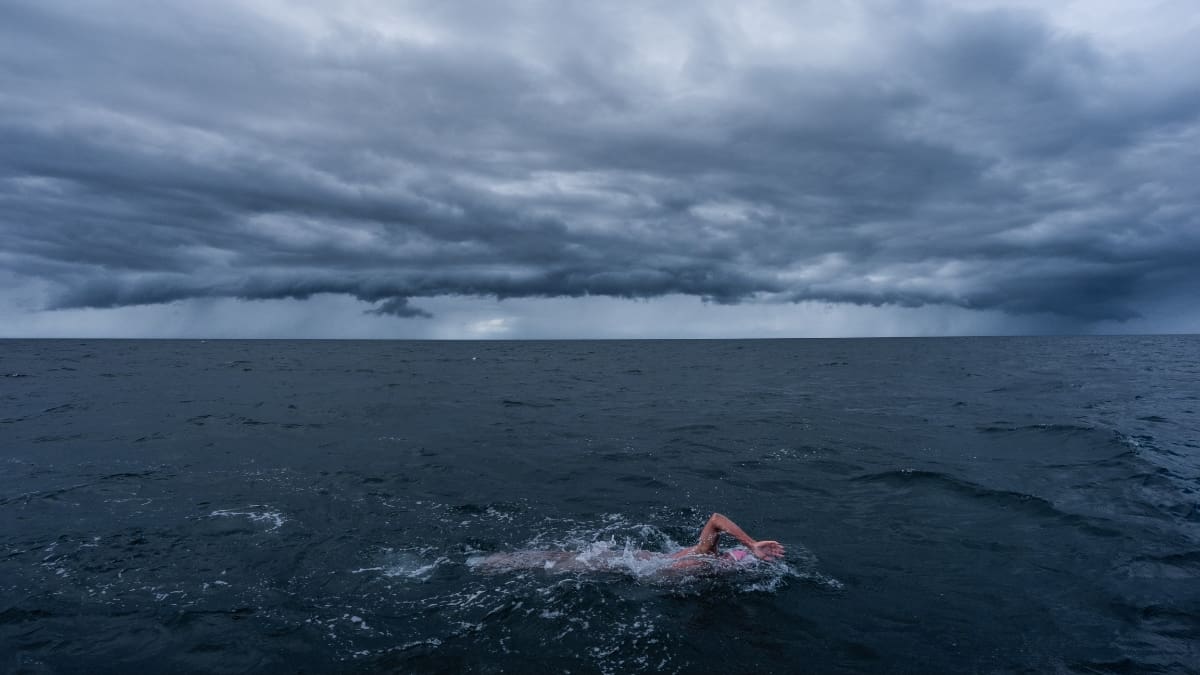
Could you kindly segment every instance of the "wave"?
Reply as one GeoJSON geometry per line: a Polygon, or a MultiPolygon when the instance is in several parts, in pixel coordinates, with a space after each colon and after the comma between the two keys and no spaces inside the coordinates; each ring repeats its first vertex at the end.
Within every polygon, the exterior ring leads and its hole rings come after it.
{"type": "Polygon", "coordinates": [[[280,512],[273,510],[265,510],[271,508],[264,505],[249,505],[248,509],[265,509],[256,511],[252,510],[240,511],[229,509],[214,510],[209,514],[208,518],[224,518],[237,517],[246,518],[251,522],[269,525],[265,531],[272,532],[282,527],[289,519],[280,512]]]}
{"type": "Polygon", "coordinates": [[[160,473],[162,469],[152,469],[139,472],[121,472],[103,475],[94,480],[87,481],[65,486],[27,492],[8,497],[0,498],[0,506],[21,502],[26,503],[35,499],[53,499],[70,492],[99,485],[111,480],[144,479],[154,477],[160,473]]]}
{"type": "Polygon", "coordinates": [[[691,433],[689,432],[706,433],[718,431],[721,429],[716,425],[704,423],[697,423],[672,427],[666,430],[672,433],[691,433]]]}
{"type": "Polygon", "coordinates": [[[1123,537],[1120,531],[1094,521],[1099,519],[1065,511],[1056,506],[1054,502],[1039,496],[1017,491],[992,488],[961,478],[934,471],[907,469],[899,469],[868,474],[852,478],[855,483],[880,483],[907,488],[920,487],[949,492],[984,503],[990,503],[1009,509],[1019,509],[1038,517],[1059,520],[1094,535],[1106,537],[1123,537]]]}
{"type": "Polygon", "coordinates": [[[1057,423],[1014,426],[1005,424],[1001,422],[997,422],[990,425],[978,427],[979,432],[989,434],[1007,434],[1025,432],[1032,432],[1070,435],[1097,431],[1098,427],[1083,425],[1057,423]]]}
{"type": "MultiPolygon", "coordinates": [[[[996,422],[989,425],[976,427],[977,432],[986,437],[1021,437],[1028,436],[1047,439],[1059,444],[1052,447],[1057,451],[1066,450],[1061,444],[1064,440],[1075,441],[1068,448],[1093,456],[1107,447],[1136,454],[1176,454],[1159,446],[1151,435],[1131,433],[1110,427],[1063,423],[1024,425],[1011,425],[1004,422],[996,422]]],[[[1157,416],[1139,417],[1143,421],[1168,422],[1165,418],[1157,416]]]]}
{"type": "Polygon", "coordinates": [[[1200,576],[1200,550],[1185,551],[1158,555],[1139,555],[1119,567],[1125,575],[1135,578],[1192,580],[1200,576]]]}
{"type": "Polygon", "coordinates": [[[512,399],[503,399],[501,404],[505,407],[519,407],[542,408],[549,408],[556,407],[554,403],[545,402],[527,401],[512,399]]]}

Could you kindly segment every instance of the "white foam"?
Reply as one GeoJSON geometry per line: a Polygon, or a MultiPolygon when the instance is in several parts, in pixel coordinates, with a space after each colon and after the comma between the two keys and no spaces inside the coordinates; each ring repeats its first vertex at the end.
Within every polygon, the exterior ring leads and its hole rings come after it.
{"type": "Polygon", "coordinates": [[[448,558],[440,557],[431,562],[425,563],[407,561],[403,561],[384,568],[383,573],[385,577],[401,577],[423,581],[427,581],[439,565],[450,562],[448,558]]]}
{"type": "MultiPolygon", "coordinates": [[[[278,529],[289,520],[281,513],[277,511],[237,511],[226,509],[216,510],[209,514],[209,517],[244,517],[256,523],[269,523],[272,525],[265,531],[274,531],[278,529]]],[[[247,508],[270,508],[263,505],[251,505],[247,508]]]]}
{"type": "Polygon", "coordinates": [[[388,547],[384,552],[383,564],[350,570],[350,574],[360,574],[368,572],[378,572],[386,578],[408,580],[423,582],[432,577],[437,568],[451,562],[449,558],[441,555],[433,556],[433,549],[429,548],[400,550],[396,551],[388,547]]]}

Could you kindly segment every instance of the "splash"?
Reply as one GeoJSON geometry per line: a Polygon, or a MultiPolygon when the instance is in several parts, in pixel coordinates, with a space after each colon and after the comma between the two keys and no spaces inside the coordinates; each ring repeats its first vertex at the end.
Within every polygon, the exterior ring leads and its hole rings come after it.
{"type": "Polygon", "coordinates": [[[384,578],[419,582],[429,581],[440,567],[451,564],[450,557],[433,554],[433,549],[429,547],[397,550],[386,548],[380,565],[350,570],[350,574],[360,574],[368,572],[379,572],[384,578]]]}
{"type": "Polygon", "coordinates": [[[819,586],[827,590],[842,590],[842,582],[820,571],[817,557],[800,544],[788,544],[788,560],[762,561],[748,555],[739,561],[725,555],[714,556],[700,555],[675,558],[671,555],[684,548],[658,526],[633,522],[618,514],[606,514],[597,522],[584,522],[547,520],[550,527],[539,532],[522,546],[513,551],[471,555],[465,561],[466,567],[477,573],[493,575],[514,574],[575,575],[616,575],[679,592],[702,592],[715,584],[738,593],[775,593],[792,580],[819,586]]]}

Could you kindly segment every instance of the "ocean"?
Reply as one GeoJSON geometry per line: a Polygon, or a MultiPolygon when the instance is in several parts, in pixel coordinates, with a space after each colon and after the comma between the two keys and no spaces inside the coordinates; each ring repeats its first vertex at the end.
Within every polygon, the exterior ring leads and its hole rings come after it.
{"type": "Polygon", "coordinates": [[[1200,336],[841,340],[456,342],[0,340],[0,672],[809,673],[888,672],[1200,672],[1200,336]],[[637,551],[669,553],[691,544],[711,512],[724,513],[756,538],[781,541],[785,560],[682,575],[628,563],[637,551]],[[617,562],[602,568],[484,568],[478,560],[520,550],[602,554],[617,562]]]}

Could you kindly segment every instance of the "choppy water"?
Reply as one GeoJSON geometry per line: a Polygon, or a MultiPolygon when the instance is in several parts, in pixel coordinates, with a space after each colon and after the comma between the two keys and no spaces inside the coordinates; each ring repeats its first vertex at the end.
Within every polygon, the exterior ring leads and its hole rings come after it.
{"type": "Polygon", "coordinates": [[[1200,663],[1200,337],[1090,337],[1084,338],[647,342],[410,343],[406,342],[0,341],[0,670],[19,672],[100,671],[709,672],[993,671],[1196,672],[1200,663]],[[787,562],[726,574],[670,576],[631,564],[600,571],[515,570],[485,573],[469,562],[492,553],[526,549],[563,549],[623,556],[627,550],[670,551],[691,543],[711,511],[725,512],[757,537],[779,539],[789,548],[787,562]]]}

